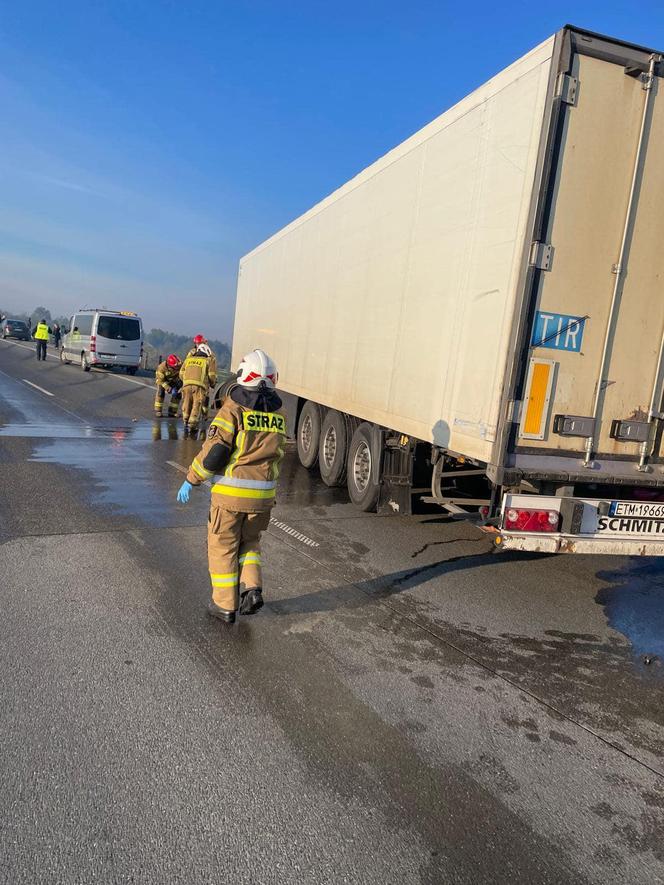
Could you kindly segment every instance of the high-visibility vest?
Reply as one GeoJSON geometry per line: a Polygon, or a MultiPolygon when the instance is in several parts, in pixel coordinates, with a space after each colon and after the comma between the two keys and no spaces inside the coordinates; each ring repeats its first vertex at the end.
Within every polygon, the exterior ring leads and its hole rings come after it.
{"type": "Polygon", "coordinates": [[[34,336],[36,340],[48,340],[49,335],[48,330],[48,326],[44,323],[39,323],[35,332],[34,336]]]}
{"type": "Polygon", "coordinates": [[[184,388],[192,385],[202,388],[207,391],[209,384],[209,362],[207,358],[203,357],[187,357],[184,362],[180,371],[180,376],[182,379],[184,388]]]}

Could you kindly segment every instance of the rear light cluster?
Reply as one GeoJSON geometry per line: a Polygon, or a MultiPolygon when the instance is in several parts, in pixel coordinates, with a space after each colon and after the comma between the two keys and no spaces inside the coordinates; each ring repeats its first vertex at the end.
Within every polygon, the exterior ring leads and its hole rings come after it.
{"type": "Polygon", "coordinates": [[[90,339],[90,350],[91,354],[96,352],[96,336],[91,334],[90,339]]]}
{"type": "Polygon", "coordinates": [[[552,510],[529,509],[519,508],[508,508],[505,514],[505,520],[504,529],[528,532],[554,532],[558,531],[560,516],[559,512],[552,510]]]}

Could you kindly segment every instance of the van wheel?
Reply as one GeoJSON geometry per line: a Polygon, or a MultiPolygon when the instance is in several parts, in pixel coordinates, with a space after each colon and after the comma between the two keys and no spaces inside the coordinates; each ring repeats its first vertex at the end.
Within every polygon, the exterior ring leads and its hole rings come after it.
{"type": "Polygon", "coordinates": [[[84,372],[89,372],[91,368],[88,358],[87,353],[83,352],[81,355],[81,367],[84,372]]]}
{"type": "Polygon", "coordinates": [[[64,352],[64,348],[61,348],[59,354],[60,358],[60,362],[63,364],[69,365],[71,361],[67,359],[66,358],[64,352]]]}
{"type": "Polygon", "coordinates": [[[137,371],[137,367],[127,367],[126,370],[127,374],[133,376],[135,375],[137,371]]]}
{"type": "Polygon", "coordinates": [[[370,423],[364,422],[358,426],[353,435],[348,452],[346,475],[349,495],[353,503],[362,510],[366,512],[376,510],[379,494],[379,485],[372,480],[372,429],[370,423]]]}
{"type": "Polygon", "coordinates": [[[348,427],[345,415],[331,408],[326,414],[322,422],[320,437],[318,458],[321,478],[326,485],[331,487],[343,485],[345,480],[348,445],[348,427]]]}
{"type": "Polygon", "coordinates": [[[297,450],[300,463],[309,470],[317,462],[321,429],[321,411],[319,405],[311,401],[307,401],[304,405],[299,416],[297,432],[297,450]]]}

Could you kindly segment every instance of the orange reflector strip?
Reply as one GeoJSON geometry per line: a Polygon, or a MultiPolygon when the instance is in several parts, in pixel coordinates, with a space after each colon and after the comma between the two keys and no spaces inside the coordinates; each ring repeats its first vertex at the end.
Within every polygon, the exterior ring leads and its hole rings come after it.
{"type": "Polygon", "coordinates": [[[523,424],[522,432],[529,435],[536,436],[542,433],[542,420],[548,397],[550,376],[552,367],[550,363],[538,362],[533,361],[531,368],[531,375],[525,417],[523,424]]]}

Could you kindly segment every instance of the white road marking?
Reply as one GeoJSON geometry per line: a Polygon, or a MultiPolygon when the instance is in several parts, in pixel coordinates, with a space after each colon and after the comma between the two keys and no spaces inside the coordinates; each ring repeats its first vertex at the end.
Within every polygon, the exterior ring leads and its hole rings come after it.
{"type": "MultiPolygon", "coordinates": [[[[315,548],[319,548],[320,544],[287,524],[272,517],[270,520],[270,524],[283,531],[290,536],[310,547],[315,548]]],[[[184,467],[176,462],[168,460],[166,463],[182,473],[188,473],[188,468],[184,467]]],[[[210,485],[210,481],[206,481],[202,484],[210,485]]]]}
{"type": "MultiPolygon", "coordinates": [[[[11,339],[10,341],[6,342],[15,346],[35,352],[35,348],[29,345],[20,343],[11,339]]],[[[59,357],[54,356],[54,355],[47,352],[47,357],[53,359],[58,360],[59,362],[59,357]]]]}
{"type": "Polygon", "coordinates": [[[270,524],[280,529],[290,536],[300,541],[305,545],[316,548],[320,546],[319,543],[299,532],[292,527],[283,522],[281,522],[272,517],[270,520],[270,524]]]}
{"type": "MultiPolygon", "coordinates": [[[[116,377],[120,380],[127,382],[136,384],[148,390],[152,391],[152,385],[150,382],[145,383],[130,377],[127,377],[113,373],[113,377],[116,377]]],[[[34,352],[34,348],[32,346],[11,340],[12,341],[5,342],[34,352]]],[[[59,356],[47,352],[47,357],[61,363],[59,356]]]]}
{"type": "Polygon", "coordinates": [[[121,376],[115,376],[126,382],[133,383],[138,385],[146,389],[151,390],[152,388],[152,384],[142,382],[137,380],[133,378],[121,376]]]}
{"type": "Polygon", "coordinates": [[[54,394],[26,379],[22,379],[25,383],[45,394],[51,397],[55,396],[54,394]]]}
{"type": "MultiPolygon", "coordinates": [[[[173,461],[167,460],[165,463],[186,475],[188,472],[188,468],[181,465],[173,461]]],[[[209,480],[204,480],[200,482],[203,485],[210,486],[211,484],[209,480]]]]}
{"type": "Polygon", "coordinates": [[[172,467],[181,472],[186,474],[189,470],[187,468],[173,461],[167,460],[166,463],[167,464],[172,467]]]}

